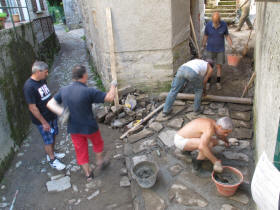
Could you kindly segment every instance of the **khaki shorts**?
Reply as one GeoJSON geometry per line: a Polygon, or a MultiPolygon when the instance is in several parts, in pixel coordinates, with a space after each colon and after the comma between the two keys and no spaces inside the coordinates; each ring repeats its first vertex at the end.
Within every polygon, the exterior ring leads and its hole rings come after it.
{"type": "Polygon", "coordinates": [[[218,53],[214,52],[206,51],[206,57],[213,60],[215,63],[216,64],[224,64],[225,62],[225,52],[220,52],[218,53]]]}

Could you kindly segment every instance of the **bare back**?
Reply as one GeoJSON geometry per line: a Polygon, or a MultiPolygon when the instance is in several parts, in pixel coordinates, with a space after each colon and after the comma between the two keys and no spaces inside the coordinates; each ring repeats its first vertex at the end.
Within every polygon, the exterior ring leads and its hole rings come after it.
{"type": "Polygon", "coordinates": [[[211,136],[215,134],[215,130],[214,128],[216,123],[214,120],[207,118],[198,118],[188,123],[182,128],[177,132],[177,134],[185,138],[199,138],[203,135],[201,134],[207,133],[211,135],[211,136]]]}

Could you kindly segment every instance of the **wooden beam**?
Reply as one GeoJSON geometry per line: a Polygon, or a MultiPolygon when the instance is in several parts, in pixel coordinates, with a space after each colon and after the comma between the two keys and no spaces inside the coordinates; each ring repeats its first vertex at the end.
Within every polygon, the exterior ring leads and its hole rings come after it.
{"type": "MultiPolygon", "coordinates": [[[[249,104],[249,105],[253,104],[253,99],[249,98],[232,97],[224,96],[208,95],[204,97],[202,97],[202,101],[208,101],[223,102],[232,103],[245,104],[249,104]]],[[[176,98],[176,99],[183,100],[194,100],[194,94],[189,94],[179,93],[176,98]]],[[[167,97],[168,93],[166,92],[160,94],[160,98],[164,98],[167,97]]]]}
{"type": "MultiPolygon", "coordinates": [[[[111,10],[110,8],[106,8],[106,12],[107,26],[108,40],[110,52],[110,58],[111,70],[112,80],[116,80],[117,82],[116,66],[115,53],[114,42],[113,29],[112,25],[111,10]]],[[[116,87],[116,91],[114,100],[115,106],[119,106],[119,101],[118,90],[116,87]]]]}
{"type": "Polygon", "coordinates": [[[197,38],[194,27],[191,15],[190,17],[190,23],[192,31],[193,36],[195,43],[195,45],[197,49],[198,54],[198,58],[201,58],[201,55],[197,40],[197,38]]]}
{"type": "Polygon", "coordinates": [[[256,75],[256,72],[254,72],[251,77],[248,83],[245,87],[242,94],[241,98],[243,98],[247,92],[253,82],[256,75]]]}

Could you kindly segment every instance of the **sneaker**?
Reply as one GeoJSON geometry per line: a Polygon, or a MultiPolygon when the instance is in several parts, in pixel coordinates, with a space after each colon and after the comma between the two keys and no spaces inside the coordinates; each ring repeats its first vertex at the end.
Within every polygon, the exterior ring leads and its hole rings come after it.
{"type": "MultiPolygon", "coordinates": [[[[55,158],[60,159],[64,158],[65,157],[65,153],[58,153],[54,152],[54,154],[55,158]]],[[[50,159],[49,155],[46,155],[47,160],[49,163],[50,159]]]]}
{"type": "Polygon", "coordinates": [[[66,166],[57,159],[53,160],[55,161],[49,161],[49,163],[51,167],[56,169],[60,171],[61,170],[63,170],[66,166]]]}
{"type": "Polygon", "coordinates": [[[219,81],[218,83],[217,81],[216,86],[219,91],[220,89],[221,91],[222,87],[219,81]]]}
{"type": "Polygon", "coordinates": [[[210,83],[207,83],[206,86],[206,90],[209,90],[210,88],[210,83]]]}

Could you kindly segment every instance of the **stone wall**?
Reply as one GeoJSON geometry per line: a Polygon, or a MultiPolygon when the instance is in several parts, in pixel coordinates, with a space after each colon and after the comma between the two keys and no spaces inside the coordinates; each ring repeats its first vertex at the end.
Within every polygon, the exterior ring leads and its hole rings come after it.
{"type": "Polygon", "coordinates": [[[104,84],[107,88],[111,79],[106,19],[106,8],[110,7],[112,11],[113,33],[114,33],[117,71],[118,81],[121,87],[130,84],[144,90],[159,90],[168,89],[173,76],[179,65],[187,61],[190,57],[188,39],[190,32],[189,22],[190,8],[190,1],[180,0],[173,1],[169,0],[147,0],[135,1],[105,0],[101,1],[79,0],[83,17],[83,22],[85,30],[88,49],[95,62],[96,68],[100,75],[104,84]]]}
{"type": "Polygon", "coordinates": [[[51,63],[53,55],[58,50],[59,42],[54,32],[47,38],[39,44],[36,38],[36,34],[33,34],[30,23],[29,23],[16,27],[16,35],[14,29],[5,29],[0,31],[0,92],[0,153],[0,180],[13,157],[13,155],[29,131],[30,119],[26,103],[23,94],[23,86],[25,81],[31,74],[31,66],[36,59],[45,61],[51,63]]]}
{"type": "Polygon", "coordinates": [[[64,12],[66,20],[66,23],[69,29],[77,29],[82,27],[82,19],[81,12],[78,5],[77,0],[63,0],[63,4],[64,12]]]}
{"type": "Polygon", "coordinates": [[[256,21],[257,25],[256,39],[255,56],[256,84],[255,91],[255,127],[256,153],[259,158],[264,150],[272,161],[273,159],[277,137],[277,132],[280,114],[280,106],[279,108],[280,100],[280,51],[279,47],[280,43],[280,20],[279,18],[280,4],[271,2],[256,2],[257,8],[257,17],[256,21]]]}

